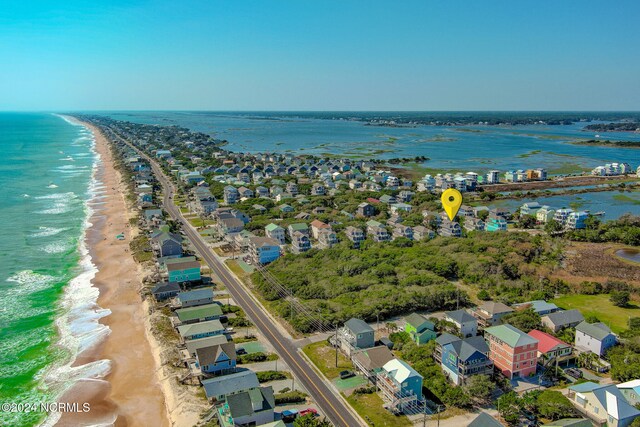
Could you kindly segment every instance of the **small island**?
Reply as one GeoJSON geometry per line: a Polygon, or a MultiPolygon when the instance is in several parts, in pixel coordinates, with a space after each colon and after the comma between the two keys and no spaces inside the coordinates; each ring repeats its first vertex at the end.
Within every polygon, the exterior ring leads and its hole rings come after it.
{"type": "Polygon", "coordinates": [[[607,140],[592,139],[588,140],[583,140],[573,141],[572,144],[579,145],[602,146],[607,146],[629,148],[640,148],[640,141],[617,141],[607,140]]]}

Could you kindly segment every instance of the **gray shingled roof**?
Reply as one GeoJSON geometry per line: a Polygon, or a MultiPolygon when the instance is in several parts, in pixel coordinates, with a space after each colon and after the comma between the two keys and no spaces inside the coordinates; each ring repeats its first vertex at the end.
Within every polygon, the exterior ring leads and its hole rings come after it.
{"type": "Polygon", "coordinates": [[[345,326],[355,334],[360,334],[374,331],[367,323],[360,319],[352,318],[346,322],[345,321],[345,326]]]}
{"type": "Polygon", "coordinates": [[[235,373],[213,378],[202,380],[202,384],[205,390],[206,396],[210,398],[221,395],[227,395],[231,393],[247,390],[252,388],[259,387],[259,384],[256,373],[250,370],[245,370],[235,373]]]}
{"type": "Polygon", "coordinates": [[[610,329],[603,323],[600,322],[591,324],[584,321],[576,326],[576,331],[579,331],[600,341],[604,339],[608,335],[612,333],[610,329]]]}
{"type": "Polygon", "coordinates": [[[441,346],[443,346],[452,342],[460,340],[460,338],[454,335],[445,332],[440,335],[440,336],[436,338],[436,343],[440,345],[441,346]]]}
{"type": "Polygon", "coordinates": [[[153,289],[151,294],[155,294],[167,292],[178,292],[180,291],[180,287],[178,283],[174,282],[165,282],[157,284],[153,289]]]}
{"type": "Polygon", "coordinates": [[[267,387],[262,387],[227,396],[227,405],[228,405],[233,418],[237,418],[254,414],[254,413],[274,408],[275,406],[275,401],[272,386],[267,387]],[[260,409],[254,410],[254,404],[255,404],[260,409]]]}
{"type": "Polygon", "coordinates": [[[196,351],[196,355],[200,366],[204,366],[214,364],[220,356],[221,353],[224,352],[230,360],[236,360],[236,356],[235,345],[233,342],[228,342],[221,344],[213,345],[208,347],[198,348],[196,351]]]}
{"type": "Polygon", "coordinates": [[[479,416],[474,419],[467,427],[502,427],[501,423],[487,413],[482,412],[479,416]]]}
{"type": "Polygon", "coordinates": [[[445,312],[445,315],[459,324],[464,324],[462,323],[473,321],[476,319],[465,310],[464,309],[460,309],[460,310],[445,312]]]}
{"type": "Polygon", "coordinates": [[[560,311],[543,316],[543,318],[548,318],[553,324],[557,326],[561,326],[584,321],[584,317],[581,312],[575,309],[570,309],[572,310],[560,311]]]}

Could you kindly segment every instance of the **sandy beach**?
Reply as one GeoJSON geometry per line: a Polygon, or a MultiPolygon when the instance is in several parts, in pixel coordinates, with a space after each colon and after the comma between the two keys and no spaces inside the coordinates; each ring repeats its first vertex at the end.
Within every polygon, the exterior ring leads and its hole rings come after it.
{"type": "Polygon", "coordinates": [[[98,306],[111,310],[111,314],[99,320],[111,329],[110,336],[100,344],[80,355],[74,365],[80,365],[97,360],[107,359],[111,361],[111,372],[102,380],[84,380],[79,382],[63,396],[62,401],[68,402],[91,403],[91,411],[83,414],[63,414],[56,426],[68,426],[110,424],[117,426],[170,426],[165,396],[159,382],[160,358],[150,339],[147,304],[143,304],[139,291],[142,286],[143,272],[129,252],[129,243],[136,231],[129,226],[129,218],[134,214],[126,208],[125,188],[118,173],[113,166],[112,155],[106,140],[96,128],[86,125],[92,130],[96,138],[96,149],[101,158],[96,177],[105,187],[104,204],[97,206],[90,221],[93,225],[87,232],[87,242],[93,262],[99,270],[92,282],[100,291],[98,306]],[[126,238],[121,241],[114,237],[123,232],[126,238]]]}

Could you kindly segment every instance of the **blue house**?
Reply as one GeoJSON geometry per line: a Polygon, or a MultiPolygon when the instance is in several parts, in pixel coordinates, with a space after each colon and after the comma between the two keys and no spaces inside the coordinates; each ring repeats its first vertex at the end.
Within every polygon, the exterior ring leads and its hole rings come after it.
{"type": "Polygon", "coordinates": [[[493,362],[488,358],[489,348],[483,337],[479,336],[469,338],[459,339],[447,343],[442,346],[442,355],[441,366],[446,376],[456,385],[462,385],[470,376],[480,374],[490,375],[493,370],[493,362]]]}
{"type": "Polygon", "coordinates": [[[234,371],[236,366],[236,354],[235,345],[232,341],[227,343],[196,349],[196,365],[203,373],[212,374],[228,373],[234,371]]]}
{"type": "Polygon", "coordinates": [[[382,370],[378,375],[376,383],[381,391],[387,407],[393,411],[402,412],[406,406],[414,402],[423,400],[422,389],[423,377],[405,362],[396,358],[391,360],[384,365],[382,370]]]}
{"type": "Polygon", "coordinates": [[[281,256],[281,250],[279,241],[269,237],[251,237],[249,240],[249,250],[254,261],[261,264],[267,264],[276,260],[281,256]]]}

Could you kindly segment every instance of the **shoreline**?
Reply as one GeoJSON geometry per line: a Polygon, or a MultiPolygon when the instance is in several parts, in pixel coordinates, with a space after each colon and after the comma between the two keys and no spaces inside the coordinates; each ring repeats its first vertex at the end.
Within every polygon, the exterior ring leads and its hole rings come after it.
{"type": "Polygon", "coordinates": [[[126,189],[119,173],[114,167],[111,150],[105,137],[93,126],[70,117],[66,117],[91,131],[95,139],[95,150],[100,159],[97,164],[96,179],[103,188],[100,200],[106,203],[93,207],[89,221],[92,225],[86,230],[85,241],[92,262],[97,270],[91,284],[100,292],[96,303],[99,310],[109,310],[110,314],[100,319],[99,324],[111,330],[106,338],[77,355],[71,367],[76,367],[107,359],[111,365],[110,371],[101,379],[91,378],[79,379],[58,401],[92,405],[88,413],[65,413],[56,421],[55,426],[102,425],[133,426],[171,426],[166,400],[167,389],[161,386],[159,372],[161,367],[157,347],[150,338],[148,308],[140,295],[144,270],[134,260],[129,250],[129,243],[138,231],[130,227],[128,219],[134,216],[125,199],[126,189]],[[118,233],[125,233],[126,239],[121,241],[114,239],[118,233]]]}

